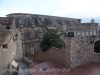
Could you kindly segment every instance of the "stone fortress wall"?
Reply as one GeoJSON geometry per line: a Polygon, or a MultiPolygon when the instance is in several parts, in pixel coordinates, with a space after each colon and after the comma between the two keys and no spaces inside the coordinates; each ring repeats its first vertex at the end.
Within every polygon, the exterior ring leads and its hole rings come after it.
{"type": "MultiPolygon", "coordinates": [[[[66,58],[67,62],[66,60],[66,66],[67,66],[71,69],[83,64],[86,64],[90,62],[100,62],[100,53],[95,53],[94,50],[94,42],[91,42],[91,38],[88,36],[89,37],[85,36],[87,37],[83,37],[77,36],[79,37],[67,37],[66,44],[66,51],[69,51],[69,53],[67,52],[65,52],[69,54],[66,54],[66,58]]],[[[96,38],[95,41],[97,41],[96,38]]]]}

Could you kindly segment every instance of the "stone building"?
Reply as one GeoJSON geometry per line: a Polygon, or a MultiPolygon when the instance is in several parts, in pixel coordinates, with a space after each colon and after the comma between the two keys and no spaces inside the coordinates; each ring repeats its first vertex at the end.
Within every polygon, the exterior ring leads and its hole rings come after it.
{"type": "MultiPolygon", "coordinates": [[[[70,32],[74,32],[74,36],[77,37],[82,36],[84,37],[93,35],[97,35],[97,29],[98,23],[95,23],[93,19],[92,19],[91,23],[81,23],[81,19],[70,18],[62,17],[53,16],[43,15],[32,14],[22,13],[15,13],[11,14],[8,14],[7,17],[1,17],[0,20],[0,39],[1,37],[0,42],[0,62],[1,60],[0,65],[0,73],[2,73],[1,71],[2,71],[6,68],[12,68],[10,67],[9,67],[12,61],[13,60],[23,60],[21,59],[25,56],[29,58],[31,58],[31,55],[33,55],[37,53],[37,52],[41,50],[40,46],[39,45],[43,38],[43,35],[46,35],[44,34],[50,30],[48,29],[56,29],[60,31],[62,30],[66,32],[66,33],[70,32]],[[17,36],[19,37],[16,37],[17,36]]],[[[68,54],[66,53],[66,55],[67,55],[71,56],[69,59],[68,57],[68,61],[75,61],[74,58],[75,57],[72,57],[72,54],[71,54],[70,55],[70,50],[68,54]]],[[[70,38],[68,41],[69,41],[69,43],[65,43],[70,45],[69,47],[73,47],[72,44],[71,44],[73,39],[70,38]]],[[[75,63],[70,64],[70,62],[67,62],[67,59],[65,60],[66,64],[73,65],[71,68],[75,67],[75,63]]],[[[83,56],[75,56],[80,58],[83,56]]],[[[66,46],[66,50],[68,49],[67,47],[68,45],[66,46]]],[[[70,49],[75,49],[73,48],[68,48],[70,49]]],[[[71,53],[72,51],[75,52],[73,50],[71,50],[71,53]]],[[[61,52],[64,53],[65,53],[65,52],[61,52]]],[[[59,51],[58,53],[60,53],[59,51]]],[[[76,55],[75,53],[74,55],[76,55]]],[[[77,52],[77,49],[76,50],[77,52]]]]}
{"type": "Polygon", "coordinates": [[[69,32],[74,32],[74,35],[77,36],[88,36],[93,34],[95,35],[97,34],[96,30],[97,30],[98,23],[94,23],[94,21],[93,21],[90,23],[81,23],[81,19],[70,18],[62,17],[53,16],[43,15],[32,14],[24,13],[11,13],[13,14],[8,14],[7,17],[13,17],[13,22],[12,29],[14,29],[14,31],[17,35],[18,33],[17,49],[17,59],[19,59],[23,57],[24,56],[26,56],[30,58],[32,54],[34,54],[38,52],[38,51],[42,49],[39,47],[40,43],[43,38],[43,35],[46,35],[44,34],[50,30],[48,29],[56,29],[60,31],[62,30],[66,32],[66,33],[69,32]]]}
{"type": "Polygon", "coordinates": [[[95,20],[93,18],[90,23],[81,23],[82,27],[82,29],[87,30],[97,30],[98,23],[95,23],[95,20]]]}
{"type": "Polygon", "coordinates": [[[0,17],[0,75],[6,75],[12,72],[9,70],[12,70],[13,66],[12,65],[13,60],[17,59],[16,58],[16,39],[17,39],[14,32],[13,33],[13,29],[11,29],[13,22],[13,18],[11,17],[0,17]]]}

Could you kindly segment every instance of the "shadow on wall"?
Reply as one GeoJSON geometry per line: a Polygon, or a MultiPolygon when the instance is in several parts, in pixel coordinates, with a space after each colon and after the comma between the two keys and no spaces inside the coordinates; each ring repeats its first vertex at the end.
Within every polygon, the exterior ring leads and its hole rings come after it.
{"type": "Polygon", "coordinates": [[[65,50],[64,50],[57,48],[53,47],[51,48],[45,52],[39,51],[34,55],[33,56],[33,61],[36,62],[43,62],[52,60],[60,63],[65,65],[65,50]]]}

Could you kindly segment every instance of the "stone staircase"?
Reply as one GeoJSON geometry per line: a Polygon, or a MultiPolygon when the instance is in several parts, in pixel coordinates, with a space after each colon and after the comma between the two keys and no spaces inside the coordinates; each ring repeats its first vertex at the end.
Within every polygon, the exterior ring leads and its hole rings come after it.
{"type": "Polygon", "coordinates": [[[26,58],[28,57],[23,57],[23,62],[29,66],[34,65],[36,65],[40,63],[41,62],[33,62],[32,59],[26,58]]]}
{"type": "Polygon", "coordinates": [[[28,59],[27,57],[23,57],[23,62],[30,66],[31,63],[32,65],[32,60],[28,59]]]}

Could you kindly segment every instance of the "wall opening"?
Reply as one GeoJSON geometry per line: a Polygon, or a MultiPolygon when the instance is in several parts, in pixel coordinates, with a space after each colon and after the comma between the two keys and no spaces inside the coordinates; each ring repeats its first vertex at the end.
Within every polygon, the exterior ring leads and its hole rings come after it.
{"type": "Polygon", "coordinates": [[[8,45],[6,44],[2,46],[4,47],[2,48],[7,49],[8,47],[8,45]]]}
{"type": "Polygon", "coordinates": [[[11,27],[10,26],[6,26],[6,29],[11,29],[11,27]]]}
{"type": "Polygon", "coordinates": [[[39,24],[38,23],[38,20],[35,16],[34,21],[35,19],[35,25],[39,24]]]}
{"type": "Polygon", "coordinates": [[[34,55],[35,50],[34,52],[34,46],[31,46],[31,55],[34,55]]]}
{"type": "Polygon", "coordinates": [[[100,53],[100,40],[99,40],[95,42],[94,45],[94,52],[96,53],[100,53]]]}

